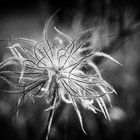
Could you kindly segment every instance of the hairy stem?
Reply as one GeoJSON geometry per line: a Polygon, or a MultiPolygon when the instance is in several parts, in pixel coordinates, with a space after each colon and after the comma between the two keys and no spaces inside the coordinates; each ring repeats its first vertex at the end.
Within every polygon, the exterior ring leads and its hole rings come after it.
{"type": "MultiPolygon", "coordinates": [[[[49,136],[51,128],[53,117],[55,112],[55,108],[54,107],[51,111],[50,109],[50,112],[48,120],[47,131],[46,140],[50,139],[49,138],[49,136]]],[[[52,105],[50,106],[55,106],[57,101],[58,89],[58,85],[56,81],[56,83],[54,82],[55,83],[53,92],[51,93],[55,96],[53,96],[52,105]]]]}

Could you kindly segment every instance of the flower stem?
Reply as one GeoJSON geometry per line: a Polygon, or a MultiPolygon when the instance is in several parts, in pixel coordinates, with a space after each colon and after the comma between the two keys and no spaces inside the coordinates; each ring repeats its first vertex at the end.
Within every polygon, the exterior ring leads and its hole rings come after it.
{"type": "MultiPolygon", "coordinates": [[[[50,112],[48,120],[47,131],[46,140],[50,139],[49,138],[49,136],[51,128],[53,117],[55,112],[55,108],[51,110],[50,111],[50,112]]],[[[58,87],[56,84],[56,86],[53,92],[55,92],[52,94],[54,94],[52,102],[52,106],[55,106],[57,99],[58,91],[58,87]]]]}

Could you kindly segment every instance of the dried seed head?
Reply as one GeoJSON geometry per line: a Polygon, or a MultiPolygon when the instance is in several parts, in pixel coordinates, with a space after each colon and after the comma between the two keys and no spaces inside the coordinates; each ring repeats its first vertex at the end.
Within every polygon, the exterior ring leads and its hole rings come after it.
{"type": "MultiPolygon", "coordinates": [[[[83,126],[82,116],[78,107],[78,103],[86,109],[90,110],[95,113],[99,111],[103,113],[105,117],[110,120],[110,117],[103,97],[106,96],[109,102],[111,102],[110,99],[109,94],[116,92],[112,86],[103,79],[99,69],[96,64],[92,61],[94,57],[104,57],[110,59],[116,63],[121,64],[110,56],[102,52],[98,52],[93,48],[97,45],[89,42],[88,40],[80,41],[79,40],[89,33],[94,33],[96,30],[96,28],[92,28],[84,31],[77,36],[73,39],[66,35],[60,31],[55,27],[54,28],[61,37],[62,35],[62,39],[56,36],[52,42],[49,41],[47,37],[47,26],[45,26],[44,33],[44,37],[41,41],[37,42],[34,40],[23,38],[13,38],[14,41],[20,42],[24,42],[27,46],[22,46],[19,42],[9,46],[13,57],[7,59],[0,63],[0,69],[9,65],[19,66],[20,68],[18,72],[12,71],[1,71],[1,78],[5,81],[10,85],[16,87],[21,88],[21,91],[3,91],[9,93],[20,94],[21,96],[20,101],[19,99],[18,110],[24,99],[28,93],[31,97],[39,97],[45,99],[46,103],[50,103],[50,107],[44,111],[52,111],[49,119],[48,128],[48,135],[51,128],[52,119],[54,114],[54,110],[60,103],[62,100],[66,103],[72,104],[75,109],[80,121],[81,126],[84,132],[86,133],[83,126]],[[90,67],[90,71],[85,73],[82,69],[83,66],[90,67]],[[12,76],[12,80],[5,78],[4,74],[12,76]],[[81,56],[81,52],[86,50],[90,51],[81,56]],[[18,78],[18,83],[14,83],[14,78],[18,78]],[[95,106],[94,102],[97,102],[98,106],[95,106]],[[83,46],[88,43],[87,47],[83,46]]],[[[97,37],[92,37],[92,40],[96,40],[98,38],[102,38],[101,36],[97,37]]]]}

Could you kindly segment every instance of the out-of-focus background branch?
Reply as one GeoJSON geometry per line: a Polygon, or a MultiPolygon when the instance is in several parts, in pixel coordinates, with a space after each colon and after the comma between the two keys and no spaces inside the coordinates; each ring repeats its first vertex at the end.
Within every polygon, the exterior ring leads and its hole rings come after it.
{"type": "MultiPolygon", "coordinates": [[[[37,40],[38,41],[41,39],[44,26],[46,22],[49,18],[57,9],[61,8],[59,12],[56,15],[52,24],[52,28],[54,25],[66,34],[71,36],[85,29],[96,26],[102,26],[107,30],[108,34],[114,34],[114,37],[108,37],[108,43],[104,43],[106,39],[102,40],[100,48],[105,53],[109,54],[123,64],[123,67],[117,65],[108,60],[101,58],[95,59],[95,60],[102,72],[103,77],[116,89],[118,95],[111,94],[111,98],[113,106],[112,108],[108,107],[112,121],[110,122],[104,119],[103,115],[99,113],[98,114],[94,114],[81,108],[83,116],[84,126],[88,134],[87,136],[81,130],[79,121],[74,110],[71,105],[61,104],[55,114],[50,139],[61,140],[75,140],[79,139],[84,140],[90,140],[94,139],[99,140],[118,140],[125,140],[140,139],[140,85],[140,42],[140,18],[139,1],[133,0],[43,0],[37,1],[29,0],[11,1],[3,0],[0,5],[0,60],[2,60],[10,55],[9,51],[6,47],[8,46],[8,42],[2,40],[8,39],[9,34],[19,37],[24,37],[37,40]]],[[[36,98],[34,104],[29,98],[22,107],[16,122],[13,122],[12,117],[16,107],[18,97],[13,95],[8,95],[5,93],[0,93],[0,140],[44,140],[46,135],[45,131],[45,127],[47,123],[47,113],[43,111],[47,106],[44,101],[36,98]]],[[[10,89],[10,87],[0,78],[0,89],[10,89]]]]}

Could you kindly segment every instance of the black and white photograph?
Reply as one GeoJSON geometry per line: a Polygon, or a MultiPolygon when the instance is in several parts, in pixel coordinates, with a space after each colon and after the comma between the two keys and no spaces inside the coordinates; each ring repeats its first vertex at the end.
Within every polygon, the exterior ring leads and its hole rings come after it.
{"type": "Polygon", "coordinates": [[[140,139],[140,4],[139,0],[10,0],[2,0],[0,3],[0,140],[136,140],[140,139]]]}

